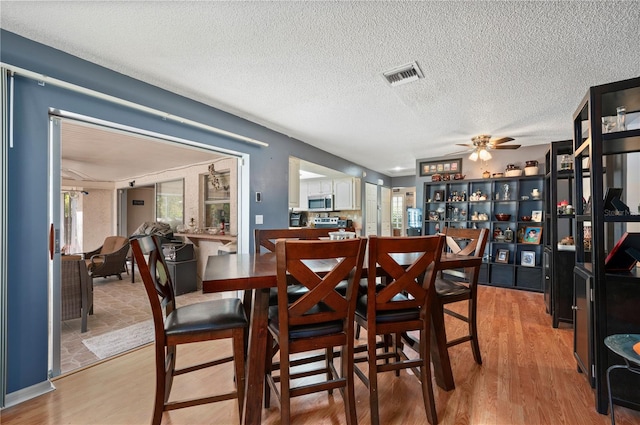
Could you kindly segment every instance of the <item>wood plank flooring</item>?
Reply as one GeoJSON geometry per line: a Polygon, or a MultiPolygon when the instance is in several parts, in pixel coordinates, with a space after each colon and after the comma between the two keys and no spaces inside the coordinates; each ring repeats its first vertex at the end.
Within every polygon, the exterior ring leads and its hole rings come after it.
{"type": "MultiPolygon", "coordinates": [[[[493,424],[500,425],[523,424],[609,424],[609,417],[595,412],[593,392],[582,375],[578,374],[572,352],[572,330],[568,326],[553,330],[550,317],[545,313],[542,294],[482,286],[479,290],[479,331],[483,365],[475,365],[469,343],[450,348],[456,389],[448,393],[434,386],[440,424],[493,424]]],[[[56,379],[54,391],[1,412],[0,422],[5,425],[38,424],[149,424],[154,388],[153,347],[147,346],[138,350],[56,379]]],[[[427,424],[418,381],[405,371],[398,377],[389,372],[379,377],[381,424],[427,424]]],[[[345,424],[342,399],[338,391],[333,396],[323,393],[295,398],[292,403],[292,422],[303,424],[345,424]]],[[[238,424],[235,400],[164,413],[163,424],[238,424]]],[[[224,367],[216,372],[210,370],[191,377],[177,377],[171,399],[178,399],[217,390],[222,391],[232,386],[232,368],[224,367]]],[[[205,344],[181,347],[178,362],[182,364],[193,363],[214,353],[231,352],[230,343],[216,341],[205,344]]],[[[358,418],[360,424],[370,424],[368,391],[356,378],[356,391],[358,418]]],[[[640,413],[616,405],[616,418],[618,425],[640,424],[640,413]]],[[[272,407],[263,411],[263,424],[280,424],[278,403],[272,400],[272,407]]],[[[447,319],[447,330],[451,338],[463,327],[447,319]]]]}

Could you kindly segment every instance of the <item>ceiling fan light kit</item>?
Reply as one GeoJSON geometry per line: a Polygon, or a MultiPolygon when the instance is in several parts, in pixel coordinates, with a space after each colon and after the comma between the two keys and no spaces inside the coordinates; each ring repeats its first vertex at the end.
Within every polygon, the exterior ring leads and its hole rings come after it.
{"type": "Polygon", "coordinates": [[[461,146],[469,146],[474,149],[469,157],[470,161],[476,161],[479,159],[483,161],[489,161],[493,156],[490,154],[489,149],[518,149],[521,145],[501,145],[504,143],[515,139],[508,137],[504,137],[492,140],[490,135],[484,134],[472,137],[472,144],[457,144],[461,146]]]}

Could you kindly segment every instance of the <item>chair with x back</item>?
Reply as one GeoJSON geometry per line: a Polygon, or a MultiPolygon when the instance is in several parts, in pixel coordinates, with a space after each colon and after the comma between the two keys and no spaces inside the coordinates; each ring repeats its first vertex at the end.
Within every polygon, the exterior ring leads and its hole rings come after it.
{"type": "Polygon", "coordinates": [[[274,340],[280,347],[280,362],[279,377],[274,374],[271,365],[271,355],[267,355],[266,369],[268,388],[275,393],[280,402],[281,424],[289,424],[291,415],[290,398],[298,396],[339,388],[343,396],[348,424],[357,424],[355,400],[353,367],[354,347],[354,316],[358,283],[361,276],[367,240],[358,238],[338,241],[308,241],[280,240],[276,241],[278,304],[269,308],[269,340],[274,340]],[[307,366],[300,372],[292,370],[294,363],[290,360],[293,354],[325,349],[326,353],[333,353],[334,347],[341,347],[341,374],[336,371],[332,355],[328,356],[325,367],[312,370],[307,366]],[[308,290],[291,303],[286,289],[292,277],[308,290]],[[316,376],[326,374],[326,381],[305,381],[294,387],[294,379],[316,376]],[[348,282],[345,296],[336,291],[336,286],[346,279],[348,282]]]}
{"type": "MultiPolygon", "coordinates": [[[[146,236],[131,240],[132,249],[151,305],[155,334],[156,389],[152,424],[157,425],[161,423],[163,411],[171,410],[237,398],[240,418],[244,399],[245,374],[244,363],[245,352],[244,343],[248,321],[241,301],[236,298],[219,299],[177,307],[172,283],[159,241],[156,236],[146,236]],[[234,360],[235,368],[235,390],[224,394],[180,401],[169,401],[174,376],[226,363],[234,360]],[[218,359],[202,364],[179,369],[175,369],[177,345],[228,338],[232,340],[233,356],[218,359]]],[[[218,387],[218,383],[212,383],[212,387],[218,387]]]]}
{"type": "MultiPolygon", "coordinates": [[[[474,359],[477,364],[483,364],[479,347],[477,328],[477,285],[480,266],[461,270],[443,270],[441,275],[437,277],[435,284],[440,315],[446,314],[468,323],[468,331],[466,335],[446,341],[446,348],[469,341],[471,342],[474,359]],[[466,316],[445,307],[443,305],[468,300],[468,312],[466,316]]],[[[488,229],[447,228],[443,232],[446,238],[446,250],[460,255],[468,255],[482,258],[488,238],[488,229]]],[[[443,337],[446,338],[446,331],[443,337]]]]}
{"type": "Polygon", "coordinates": [[[411,368],[422,385],[423,400],[429,424],[437,424],[437,418],[432,385],[430,364],[431,306],[435,299],[435,290],[434,286],[435,272],[442,251],[444,238],[440,235],[412,237],[369,237],[368,281],[367,294],[359,298],[356,311],[356,322],[367,330],[367,357],[355,361],[366,361],[368,365],[367,375],[356,365],[355,373],[369,389],[370,398],[371,423],[376,425],[380,423],[378,403],[378,373],[411,368]],[[404,353],[400,335],[412,331],[419,331],[418,358],[410,358],[404,353]],[[377,336],[393,335],[394,339],[391,352],[385,347],[383,352],[378,352],[377,336]],[[377,276],[384,278],[382,284],[378,284],[377,276]]]}

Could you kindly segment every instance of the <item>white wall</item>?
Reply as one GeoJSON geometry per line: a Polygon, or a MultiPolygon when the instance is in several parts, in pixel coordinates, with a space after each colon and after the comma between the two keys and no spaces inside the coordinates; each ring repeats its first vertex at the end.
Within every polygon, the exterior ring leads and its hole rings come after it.
{"type": "Polygon", "coordinates": [[[107,189],[90,189],[88,195],[81,196],[81,213],[83,237],[82,240],[82,251],[85,252],[93,250],[101,246],[107,236],[114,235],[114,224],[115,220],[114,209],[114,191],[107,189]]]}

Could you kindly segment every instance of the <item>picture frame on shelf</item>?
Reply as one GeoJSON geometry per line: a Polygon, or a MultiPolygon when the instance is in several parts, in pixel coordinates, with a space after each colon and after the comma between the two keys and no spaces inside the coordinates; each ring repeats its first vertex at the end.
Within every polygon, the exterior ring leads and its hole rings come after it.
{"type": "Polygon", "coordinates": [[[536,255],[534,251],[522,251],[521,254],[521,264],[522,266],[531,267],[535,267],[536,255]]]}
{"type": "Polygon", "coordinates": [[[610,251],[605,260],[605,270],[608,272],[628,272],[632,270],[640,259],[640,233],[634,232],[625,232],[610,251]]]}
{"type": "Polygon", "coordinates": [[[434,199],[433,197],[434,202],[443,202],[445,199],[445,191],[443,190],[435,190],[434,193],[434,199]]]}
{"type": "Polygon", "coordinates": [[[509,255],[509,250],[505,249],[498,249],[496,253],[495,263],[508,263],[509,255]]]}
{"type": "Polygon", "coordinates": [[[541,210],[533,210],[531,214],[531,221],[534,222],[542,222],[543,218],[543,211],[541,210]]]}
{"type": "Polygon", "coordinates": [[[542,231],[542,227],[527,226],[525,229],[525,234],[523,240],[523,244],[539,244],[541,239],[542,231]]]}
{"type": "Polygon", "coordinates": [[[462,172],[462,158],[457,158],[444,161],[443,160],[437,161],[420,161],[420,177],[429,176],[437,173],[448,172],[458,173],[462,172]]]}

